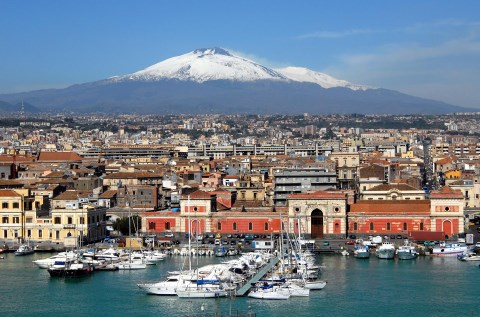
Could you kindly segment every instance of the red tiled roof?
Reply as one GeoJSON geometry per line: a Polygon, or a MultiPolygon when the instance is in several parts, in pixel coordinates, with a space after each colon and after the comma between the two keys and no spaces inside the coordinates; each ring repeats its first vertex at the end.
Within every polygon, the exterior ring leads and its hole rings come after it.
{"type": "Polygon", "coordinates": [[[367,200],[362,200],[350,206],[350,215],[357,213],[380,213],[384,214],[393,213],[430,213],[430,200],[377,200],[373,201],[367,200]]]}
{"type": "Polygon", "coordinates": [[[158,178],[163,176],[156,174],[148,172],[119,172],[117,173],[112,173],[105,176],[105,179],[126,179],[145,178],[158,178]]]}
{"type": "Polygon", "coordinates": [[[68,190],[64,192],[53,198],[53,200],[75,200],[79,198],[87,198],[93,192],[89,191],[80,191],[72,190],[68,190]]]}
{"type": "Polygon", "coordinates": [[[399,183],[395,184],[381,184],[373,187],[366,191],[388,191],[394,189],[396,189],[400,191],[417,191],[419,190],[407,184],[402,183],[399,183]]]}
{"type": "Polygon", "coordinates": [[[208,193],[200,190],[196,190],[189,195],[182,195],[181,198],[184,199],[188,199],[188,196],[190,196],[190,199],[210,199],[211,197],[212,196],[208,193]]]}
{"type": "Polygon", "coordinates": [[[0,197],[21,197],[21,195],[16,192],[12,190],[0,190],[0,197]]]}
{"type": "Polygon", "coordinates": [[[463,199],[463,195],[461,191],[459,190],[455,190],[447,186],[445,186],[438,190],[435,190],[430,193],[430,197],[433,198],[448,198],[463,199]]]}
{"type": "Polygon", "coordinates": [[[104,199],[110,199],[116,196],[117,192],[117,190],[108,190],[106,191],[99,196],[99,198],[104,199]]]}
{"type": "Polygon", "coordinates": [[[74,152],[41,152],[39,156],[38,161],[57,161],[55,162],[62,161],[81,161],[82,159],[83,158],[76,153],[74,152]]]}

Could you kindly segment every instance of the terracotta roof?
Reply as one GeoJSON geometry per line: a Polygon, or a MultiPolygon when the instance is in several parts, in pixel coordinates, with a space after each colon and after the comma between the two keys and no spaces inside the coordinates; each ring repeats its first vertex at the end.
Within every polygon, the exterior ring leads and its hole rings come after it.
{"type": "MultiPolygon", "coordinates": [[[[189,195],[190,197],[190,199],[210,199],[211,197],[212,196],[208,193],[200,190],[197,190],[193,192],[189,195]]],[[[182,195],[181,198],[184,199],[188,199],[188,195],[182,195]]]]}
{"type": "Polygon", "coordinates": [[[446,164],[453,163],[453,159],[448,157],[446,158],[444,158],[439,160],[435,162],[435,164],[440,165],[446,164]]]}
{"type": "Polygon", "coordinates": [[[90,191],[80,191],[72,190],[68,190],[64,192],[53,198],[53,200],[76,200],[79,198],[88,198],[91,193],[92,195],[92,192],[90,191]]]}
{"type": "Polygon", "coordinates": [[[438,190],[435,190],[430,193],[430,197],[433,198],[447,198],[462,199],[464,198],[462,192],[459,190],[455,190],[447,186],[445,186],[438,190]]]}
{"type": "Polygon", "coordinates": [[[430,213],[430,201],[428,200],[362,200],[350,206],[350,210],[349,215],[357,213],[380,213],[384,214],[393,213],[430,213]]]}
{"type": "Polygon", "coordinates": [[[403,183],[398,183],[394,184],[381,184],[373,187],[366,191],[388,191],[394,189],[396,189],[400,191],[417,191],[419,190],[407,184],[403,183]]]}
{"type": "Polygon", "coordinates": [[[21,195],[16,192],[12,190],[0,190],[0,197],[21,197],[21,195]]]}
{"type": "Polygon", "coordinates": [[[343,192],[334,192],[316,191],[318,192],[308,193],[304,193],[292,194],[288,195],[289,200],[290,199],[333,199],[346,198],[346,194],[343,192]]]}
{"type": "Polygon", "coordinates": [[[82,159],[83,158],[76,153],[74,152],[41,152],[39,156],[38,161],[57,161],[55,162],[62,161],[81,161],[82,159]]]}
{"type": "Polygon", "coordinates": [[[61,178],[65,176],[65,172],[61,171],[52,171],[52,172],[44,176],[44,177],[49,178],[61,178]]]}
{"type": "MultiPolygon", "coordinates": [[[[15,158],[15,162],[19,163],[20,162],[33,162],[34,158],[30,156],[18,155],[16,155],[15,158]]],[[[13,155],[7,154],[4,154],[0,155],[0,162],[14,163],[13,162],[14,158],[13,155]]]]}
{"type": "Polygon", "coordinates": [[[110,199],[116,196],[117,194],[117,190],[108,190],[106,191],[99,196],[99,198],[104,199],[110,199]]]}
{"type": "Polygon", "coordinates": [[[119,172],[117,173],[112,173],[105,176],[105,179],[127,179],[146,178],[159,178],[163,176],[161,175],[148,172],[119,172]]]}
{"type": "Polygon", "coordinates": [[[381,180],[385,178],[385,172],[384,167],[377,165],[373,165],[365,167],[359,169],[359,177],[362,178],[373,178],[375,177],[381,180]]]}
{"type": "Polygon", "coordinates": [[[24,184],[15,179],[0,179],[0,186],[21,186],[24,184]]]}

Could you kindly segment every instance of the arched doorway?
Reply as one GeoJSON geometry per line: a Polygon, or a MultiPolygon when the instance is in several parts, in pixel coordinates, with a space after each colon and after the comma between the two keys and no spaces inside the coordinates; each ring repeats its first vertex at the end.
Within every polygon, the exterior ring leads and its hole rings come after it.
{"type": "Polygon", "coordinates": [[[323,238],[323,213],[320,209],[316,209],[312,211],[311,216],[311,237],[314,238],[323,238]]]}
{"type": "Polygon", "coordinates": [[[452,222],[448,220],[447,220],[443,222],[443,231],[446,236],[451,236],[453,232],[452,227],[452,222]]]}

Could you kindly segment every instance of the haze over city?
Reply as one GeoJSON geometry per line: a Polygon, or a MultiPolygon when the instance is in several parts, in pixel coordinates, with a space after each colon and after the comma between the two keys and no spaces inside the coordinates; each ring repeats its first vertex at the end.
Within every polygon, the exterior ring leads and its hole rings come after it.
{"type": "Polygon", "coordinates": [[[0,53],[0,93],[12,93],[48,88],[62,88],[75,84],[93,81],[134,72],[161,61],[203,47],[222,47],[269,67],[299,66],[325,73],[352,83],[390,89],[420,97],[442,101],[458,106],[480,108],[478,83],[475,76],[480,70],[478,58],[480,22],[477,15],[479,4],[475,1],[464,1],[460,4],[443,1],[388,3],[377,1],[362,3],[352,1],[339,3],[311,1],[293,4],[285,1],[267,2],[245,1],[234,3],[216,1],[198,2],[191,1],[171,2],[144,1],[140,3],[112,1],[93,1],[71,2],[1,1],[0,6],[0,35],[2,46],[0,53]]]}

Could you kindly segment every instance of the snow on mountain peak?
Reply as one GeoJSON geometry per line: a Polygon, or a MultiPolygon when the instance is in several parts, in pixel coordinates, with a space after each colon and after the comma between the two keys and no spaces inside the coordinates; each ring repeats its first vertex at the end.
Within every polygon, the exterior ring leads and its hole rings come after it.
{"type": "Polygon", "coordinates": [[[317,84],[324,88],[345,87],[354,90],[366,90],[371,88],[363,85],[352,84],[347,81],[337,79],[329,75],[320,72],[316,72],[306,68],[300,67],[288,67],[275,70],[284,75],[288,78],[294,81],[304,82],[308,82],[317,84]]]}
{"type": "Polygon", "coordinates": [[[243,57],[235,55],[224,49],[217,47],[211,48],[201,48],[185,54],[167,59],[137,72],[123,76],[116,76],[109,79],[115,81],[135,80],[148,81],[170,80],[193,81],[200,83],[213,80],[226,80],[246,82],[261,80],[271,80],[289,82],[308,82],[317,84],[324,88],[343,87],[355,90],[365,90],[370,88],[366,86],[352,84],[344,80],[336,79],[326,74],[299,67],[288,67],[280,69],[271,69],[243,57]]]}
{"type": "Polygon", "coordinates": [[[140,80],[153,81],[165,79],[172,79],[185,81],[189,80],[201,83],[210,80],[254,81],[259,80],[288,80],[285,76],[273,70],[242,57],[236,56],[223,49],[217,47],[213,48],[198,49],[183,55],[173,57],[129,75],[123,76],[119,80],[140,80]]]}

